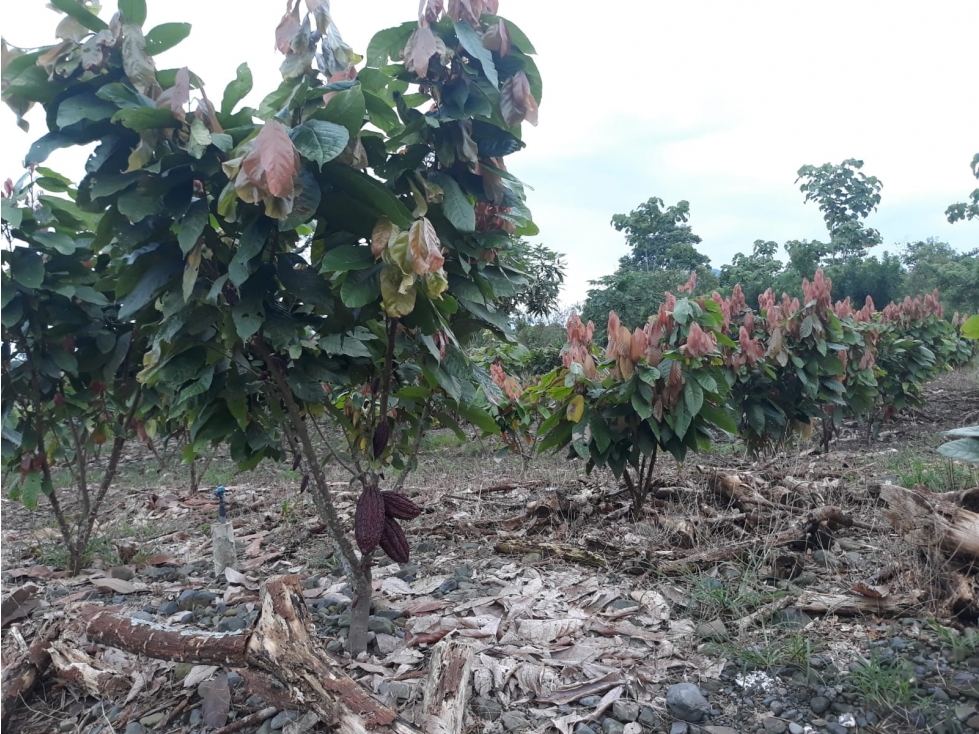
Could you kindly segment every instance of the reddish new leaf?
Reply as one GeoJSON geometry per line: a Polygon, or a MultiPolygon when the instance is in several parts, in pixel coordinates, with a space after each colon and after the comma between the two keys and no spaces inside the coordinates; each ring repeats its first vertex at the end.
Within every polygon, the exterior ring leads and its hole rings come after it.
{"type": "Polygon", "coordinates": [[[538,104],[531,92],[528,78],[523,71],[519,71],[510,78],[505,81],[501,90],[501,110],[507,125],[513,126],[525,120],[536,126],[538,122],[538,104]]]}
{"type": "Polygon", "coordinates": [[[293,0],[288,0],[287,5],[287,10],[280,21],[275,31],[275,37],[276,47],[281,53],[286,54],[290,52],[291,44],[293,39],[301,29],[299,6],[298,0],[293,4],[293,0]]]}
{"type": "Polygon", "coordinates": [[[187,67],[177,70],[174,85],[163,92],[157,100],[157,108],[169,108],[176,119],[182,122],[186,121],[186,113],[184,107],[190,100],[190,82],[189,71],[187,67]]]}
{"type": "Polygon", "coordinates": [[[242,161],[242,170],[253,185],[268,192],[277,197],[284,198],[292,196],[299,169],[299,154],[285,128],[277,120],[270,120],[264,126],[254,141],[251,150],[242,161]]]}
{"type": "Polygon", "coordinates": [[[428,26],[420,26],[411,35],[406,45],[403,53],[405,65],[408,71],[413,72],[422,78],[427,75],[430,60],[438,51],[434,34],[428,26]]]}

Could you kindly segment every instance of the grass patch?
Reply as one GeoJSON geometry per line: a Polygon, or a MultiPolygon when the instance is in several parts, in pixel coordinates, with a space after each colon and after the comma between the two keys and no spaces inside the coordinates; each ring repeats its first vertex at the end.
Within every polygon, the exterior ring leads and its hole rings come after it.
{"type": "Polygon", "coordinates": [[[979,483],[979,470],[937,454],[928,449],[908,449],[900,452],[887,460],[887,469],[897,475],[897,484],[909,488],[920,484],[935,492],[946,492],[969,488],[979,483]]]}
{"type": "Polygon", "coordinates": [[[859,666],[850,672],[846,679],[863,700],[882,710],[892,710],[898,707],[910,707],[920,696],[913,670],[913,664],[908,661],[899,659],[892,662],[873,656],[868,660],[864,659],[859,666]]]}

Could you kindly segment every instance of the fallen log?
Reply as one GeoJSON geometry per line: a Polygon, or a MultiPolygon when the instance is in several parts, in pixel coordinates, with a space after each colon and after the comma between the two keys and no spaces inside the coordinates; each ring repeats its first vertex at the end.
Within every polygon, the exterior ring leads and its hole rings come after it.
{"type": "Polygon", "coordinates": [[[878,598],[859,595],[831,594],[808,592],[799,596],[792,605],[802,611],[821,614],[833,614],[845,616],[856,616],[868,614],[891,617],[904,616],[921,605],[923,592],[916,592],[902,596],[878,598]]]}
{"type": "Polygon", "coordinates": [[[51,664],[50,645],[60,635],[61,627],[59,623],[50,623],[40,630],[25,652],[15,661],[4,661],[2,677],[2,699],[0,699],[0,725],[6,727],[10,716],[22,700],[31,690],[51,664]]]}
{"type": "Polygon", "coordinates": [[[892,526],[905,540],[913,545],[940,550],[953,559],[969,564],[979,565],[979,513],[965,508],[960,503],[971,503],[975,501],[976,490],[951,495],[954,499],[934,493],[919,485],[911,489],[891,484],[881,486],[880,495],[886,502],[888,507],[883,514],[892,526]]]}
{"type": "Polygon", "coordinates": [[[421,727],[426,734],[449,734],[462,731],[465,711],[470,696],[474,647],[470,644],[456,640],[443,640],[435,645],[430,662],[430,675],[424,686],[421,720],[421,727]]]}
{"type": "Polygon", "coordinates": [[[261,611],[252,630],[244,634],[184,630],[122,616],[119,612],[103,608],[83,610],[79,617],[81,630],[94,642],[165,660],[229,666],[251,666],[266,672],[287,687],[290,697],[318,716],[320,720],[343,734],[366,734],[370,731],[382,730],[402,734],[420,734],[421,730],[398,716],[395,710],[384,705],[343,671],[334,661],[314,633],[298,576],[288,575],[269,578],[261,588],[261,611]]]}
{"type": "Polygon", "coordinates": [[[652,572],[668,575],[681,575],[704,567],[735,560],[755,550],[797,545],[827,547],[832,537],[831,530],[854,525],[853,521],[837,507],[828,505],[809,512],[787,529],[772,536],[755,536],[703,551],[692,553],[680,558],[665,558],[656,553],[638,550],[621,550],[603,542],[598,553],[571,546],[552,543],[534,543],[522,541],[503,541],[493,547],[497,553],[508,555],[539,553],[544,557],[557,557],[567,561],[598,568],[619,567],[621,571],[634,574],[652,572]]]}

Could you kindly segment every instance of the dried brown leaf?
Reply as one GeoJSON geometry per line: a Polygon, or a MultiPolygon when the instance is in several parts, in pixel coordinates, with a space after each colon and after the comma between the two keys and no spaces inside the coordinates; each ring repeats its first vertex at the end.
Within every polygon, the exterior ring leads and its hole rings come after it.
{"type": "Polygon", "coordinates": [[[100,588],[108,589],[120,594],[129,594],[138,591],[137,587],[130,582],[121,579],[106,577],[91,580],[94,585],[100,588]]]}
{"type": "Polygon", "coordinates": [[[0,606],[0,627],[5,628],[14,621],[25,618],[35,609],[41,606],[41,602],[33,596],[38,587],[28,584],[17,589],[6,598],[0,606]]]}
{"type": "Polygon", "coordinates": [[[230,711],[231,695],[227,673],[222,673],[214,679],[206,683],[203,688],[202,721],[208,727],[220,728],[226,724],[230,711]]]}
{"type": "Polygon", "coordinates": [[[444,263],[444,257],[441,251],[441,245],[434,227],[427,218],[421,218],[413,223],[409,230],[409,250],[413,269],[416,275],[422,275],[436,272],[441,269],[444,263]]]}

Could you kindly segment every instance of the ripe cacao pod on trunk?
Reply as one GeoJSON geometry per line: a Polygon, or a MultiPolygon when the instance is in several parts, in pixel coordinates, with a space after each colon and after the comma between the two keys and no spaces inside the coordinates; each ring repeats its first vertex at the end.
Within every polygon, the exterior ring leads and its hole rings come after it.
{"type": "Polygon", "coordinates": [[[360,550],[365,554],[372,552],[378,546],[385,528],[386,519],[383,499],[377,485],[366,485],[363,490],[357,504],[354,521],[355,529],[355,539],[360,550]]]}
{"type": "Polygon", "coordinates": [[[378,459],[388,444],[390,428],[387,420],[384,420],[375,427],[372,438],[372,445],[374,458],[378,459]]]}
{"type": "Polygon", "coordinates": [[[402,529],[398,524],[396,520],[390,517],[386,517],[384,522],[383,531],[380,541],[380,547],[391,559],[399,563],[405,563],[409,561],[410,552],[407,540],[402,529]]]}
{"type": "Polygon", "coordinates": [[[402,494],[391,491],[384,491],[380,493],[383,498],[385,507],[385,512],[388,517],[405,520],[410,520],[418,517],[421,513],[421,508],[411,500],[402,494]]]}

